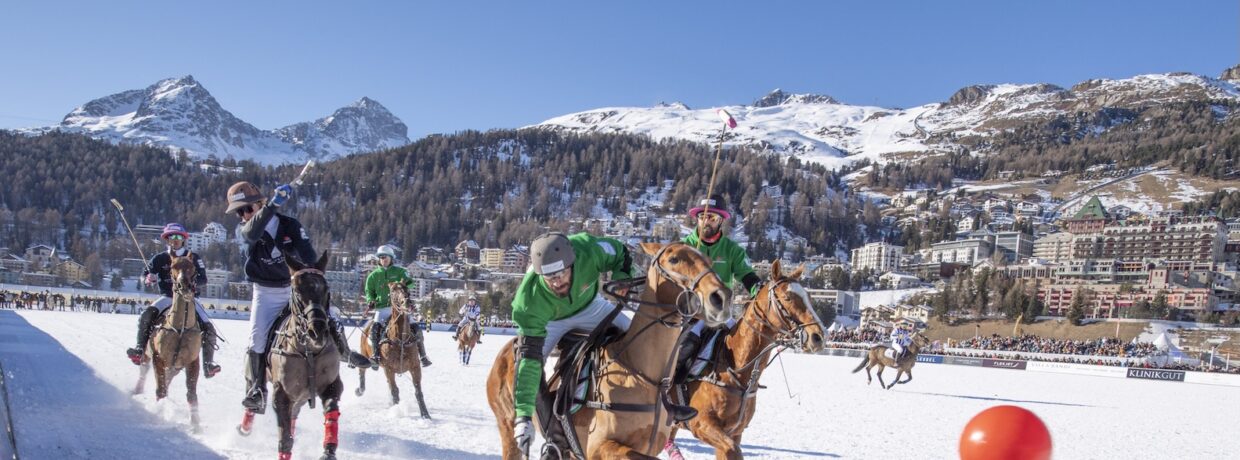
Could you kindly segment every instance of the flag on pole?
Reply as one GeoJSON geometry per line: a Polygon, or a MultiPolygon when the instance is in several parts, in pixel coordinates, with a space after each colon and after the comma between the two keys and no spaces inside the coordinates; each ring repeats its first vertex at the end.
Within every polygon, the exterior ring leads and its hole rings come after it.
{"type": "Polygon", "coordinates": [[[730,128],[737,128],[737,123],[733,117],[726,110],[722,109],[718,109],[717,113],[722,121],[730,128]]]}

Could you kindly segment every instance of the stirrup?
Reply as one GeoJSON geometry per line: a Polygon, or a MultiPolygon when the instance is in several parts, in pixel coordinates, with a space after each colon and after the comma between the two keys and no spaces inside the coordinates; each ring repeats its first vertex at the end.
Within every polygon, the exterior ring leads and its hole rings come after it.
{"type": "Polygon", "coordinates": [[[209,379],[213,377],[218,374],[221,370],[221,366],[215,363],[211,362],[203,362],[203,371],[205,378],[209,379]]]}
{"type": "Polygon", "coordinates": [[[553,442],[547,440],[543,445],[540,454],[540,460],[562,460],[566,458],[563,452],[559,446],[553,442]]]}
{"type": "Polygon", "coordinates": [[[265,412],[266,404],[266,392],[265,387],[261,389],[252,389],[242,401],[242,405],[248,410],[256,414],[262,414],[265,412]]]}
{"type": "Polygon", "coordinates": [[[421,359],[421,363],[423,368],[431,366],[431,361],[426,357],[424,356],[419,359],[421,359]]]}

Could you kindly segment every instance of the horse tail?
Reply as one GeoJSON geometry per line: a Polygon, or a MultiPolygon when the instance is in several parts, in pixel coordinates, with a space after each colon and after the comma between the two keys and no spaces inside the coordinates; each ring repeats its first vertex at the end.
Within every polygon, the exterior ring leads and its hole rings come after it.
{"type": "Polygon", "coordinates": [[[855,373],[856,373],[863,369],[869,362],[870,360],[869,353],[867,352],[862,361],[855,369],[850,372],[855,373]]]}

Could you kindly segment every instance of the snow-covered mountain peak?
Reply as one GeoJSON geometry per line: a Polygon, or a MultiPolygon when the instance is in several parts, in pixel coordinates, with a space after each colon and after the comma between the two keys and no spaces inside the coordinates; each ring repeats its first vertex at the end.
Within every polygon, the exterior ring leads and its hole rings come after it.
{"type": "Polygon", "coordinates": [[[804,104],[836,104],[839,102],[830,96],[813,94],[797,94],[787,93],[777,88],[766,95],[754,101],[751,105],[758,108],[769,107],[773,107],[781,105],[804,104]]]}
{"type": "MultiPolygon", "coordinates": [[[[1125,121],[1132,113],[1153,106],[1184,101],[1240,101],[1240,67],[1225,71],[1222,80],[1186,73],[1151,74],[1116,80],[1103,79],[1087,80],[1067,89],[1048,83],[972,85],[960,89],[945,102],[900,109],[842,104],[827,96],[790,94],[777,89],[749,105],[722,106],[736,117],[740,127],[727,131],[725,144],[792,156],[837,168],[864,159],[876,161],[914,161],[925,156],[958,151],[963,147],[976,151],[977,141],[1022,124],[1044,122],[1063,116],[1074,117],[1081,113],[1108,112],[1090,129],[1105,130],[1125,121]]],[[[662,104],[652,108],[610,107],[569,114],[547,120],[534,127],[545,129],[586,132],[621,132],[647,135],[656,139],[673,138],[705,143],[717,142],[721,132],[715,106],[696,110],[662,104]]]]}
{"type": "Polygon", "coordinates": [[[327,159],[409,144],[408,127],[376,100],[364,97],[324,118],[271,131],[258,129],[224,109],[205,87],[190,75],[162,80],[140,90],[130,90],[93,100],[71,111],[55,129],[81,133],[114,142],[131,142],[181,149],[194,156],[245,159],[271,164],[303,161],[310,158],[327,159]]]}

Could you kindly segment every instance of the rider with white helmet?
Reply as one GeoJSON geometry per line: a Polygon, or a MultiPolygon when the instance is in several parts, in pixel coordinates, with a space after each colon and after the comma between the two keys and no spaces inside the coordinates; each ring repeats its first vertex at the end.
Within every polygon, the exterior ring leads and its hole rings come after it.
{"type": "MultiPolygon", "coordinates": [[[[378,260],[378,265],[367,277],[365,284],[365,299],[375,312],[370,331],[370,338],[372,349],[371,363],[373,367],[377,367],[380,359],[380,346],[387,322],[391,315],[391,306],[389,297],[390,291],[389,283],[396,282],[409,286],[413,282],[405,268],[394,264],[395,252],[391,245],[382,245],[377,250],[375,254],[378,260]]],[[[428,359],[423,335],[420,326],[411,313],[408,317],[418,343],[422,367],[428,367],[433,363],[428,359]]]]}

